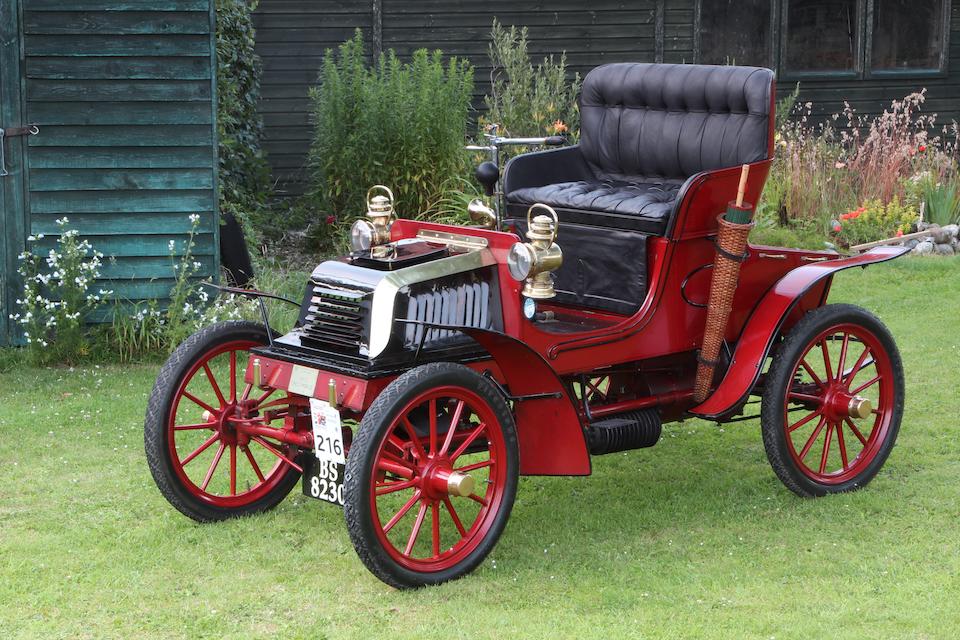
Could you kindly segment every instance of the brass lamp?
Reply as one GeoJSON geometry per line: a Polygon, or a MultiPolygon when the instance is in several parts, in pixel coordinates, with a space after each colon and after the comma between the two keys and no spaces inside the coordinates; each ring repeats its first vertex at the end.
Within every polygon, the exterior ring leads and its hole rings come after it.
{"type": "Polygon", "coordinates": [[[370,249],[374,257],[385,252],[380,250],[388,248],[382,246],[390,242],[390,229],[392,222],[395,217],[393,192],[387,187],[382,185],[375,185],[368,190],[367,197],[367,219],[358,219],[351,228],[351,246],[354,251],[358,251],[370,249]],[[374,195],[378,191],[382,192],[374,195]]]}
{"type": "Polygon", "coordinates": [[[526,281],[521,294],[532,299],[549,299],[556,295],[552,272],[560,267],[563,259],[561,248],[555,243],[559,225],[557,214],[552,208],[544,204],[538,203],[531,206],[528,211],[528,230],[526,234],[529,243],[516,243],[510,250],[507,260],[509,270],[512,277],[519,281],[526,281]],[[533,212],[539,209],[551,214],[533,216],[533,212]]]}
{"type": "Polygon", "coordinates": [[[469,202],[467,209],[469,217],[474,224],[482,228],[493,229],[496,224],[496,212],[480,198],[475,198],[469,202]]]}

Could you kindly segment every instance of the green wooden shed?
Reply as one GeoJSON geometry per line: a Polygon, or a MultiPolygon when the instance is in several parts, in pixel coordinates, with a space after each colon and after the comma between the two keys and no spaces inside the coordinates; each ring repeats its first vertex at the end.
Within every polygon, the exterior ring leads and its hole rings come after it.
{"type": "Polygon", "coordinates": [[[0,201],[3,231],[0,240],[0,344],[16,339],[8,318],[19,287],[16,282],[17,255],[25,248],[28,235],[46,234],[36,249],[44,252],[54,243],[58,228],[55,221],[63,217],[108,258],[102,269],[103,285],[119,300],[165,299],[171,288],[173,272],[169,249],[171,239],[180,252],[191,229],[190,214],[201,216],[194,253],[201,266],[200,277],[215,276],[219,269],[215,126],[216,100],[213,0],[0,0],[0,127],[13,133],[2,140],[4,169],[0,169],[0,201]]]}

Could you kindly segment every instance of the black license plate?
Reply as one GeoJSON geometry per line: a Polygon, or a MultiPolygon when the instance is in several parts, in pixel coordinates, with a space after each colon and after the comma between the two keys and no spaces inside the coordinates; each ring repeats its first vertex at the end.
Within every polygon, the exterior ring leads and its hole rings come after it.
{"type": "Polygon", "coordinates": [[[319,460],[312,454],[304,457],[307,459],[302,478],[302,491],[306,496],[343,506],[343,481],[345,464],[324,460],[319,460]]]}

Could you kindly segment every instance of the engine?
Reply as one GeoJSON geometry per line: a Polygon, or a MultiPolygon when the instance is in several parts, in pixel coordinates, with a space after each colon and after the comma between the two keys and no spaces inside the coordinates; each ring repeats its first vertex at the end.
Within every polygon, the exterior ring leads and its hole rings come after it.
{"type": "Polygon", "coordinates": [[[342,258],[321,263],[312,273],[306,289],[297,326],[288,334],[276,340],[275,344],[342,360],[402,363],[441,350],[471,351],[477,348],[474,342],[458,331],[437,328],[428,325],[464,326],[502,330],[502,318],[495,262],[490,250],[435,233],[435,237],[420,237],[379,245],[376,251],[360,250],[342,258]]]}

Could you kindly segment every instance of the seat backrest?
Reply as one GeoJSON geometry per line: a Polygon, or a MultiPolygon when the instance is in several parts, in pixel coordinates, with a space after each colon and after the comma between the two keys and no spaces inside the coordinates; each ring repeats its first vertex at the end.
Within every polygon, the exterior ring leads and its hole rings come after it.
{"type": "Polygon", "coordinates": [[[772,70],[756,67],[638,63],[613,63],[594,68],[584,79],[581,97],[581,149],[583,156],[597,174],[614,179],[643,177],[682,179],[703,171],[763,160],[769,156],[771,105],[774,76],[772,70]]]}

